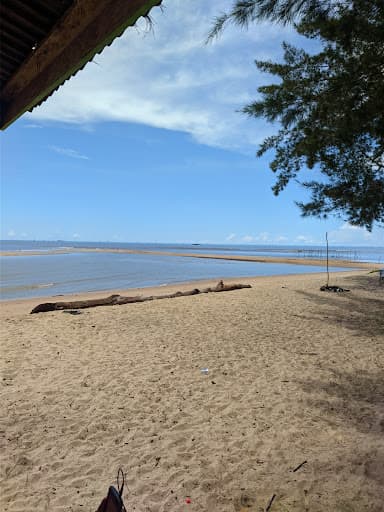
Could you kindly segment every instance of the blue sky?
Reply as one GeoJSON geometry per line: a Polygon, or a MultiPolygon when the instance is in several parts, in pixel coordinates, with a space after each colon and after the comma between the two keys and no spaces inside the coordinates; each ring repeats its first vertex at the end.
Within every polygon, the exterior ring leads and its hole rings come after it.
{"type": "Polygon", "coordinates": [[[247,32],[230,26],[218,40],[206,47],[204,42],[214,17],[231,5],[231,1],[216,0],[206,1],[165,0],[163,10],[156,8],[152,11],[153,29],[148,31],[144,19],[130,29],[31,114],[24,115],[1,135],[2,193],[1,239],[83,240],[87,241],[303,244],[323,243],[326,230],[333,244],[373,245],[384,246],[384,230],[375,228],[372,233],[351,226],[341,219],[303,219],[293,201],[305,199],[304,191],[294,183],[277,198],[270,191],[275,178],[268,167],[268,158],[255,158],[257,144],[277,129],[261,120],[248,119],[237,111],[245,104],[256,98],[256,88],[271,78],[260,74],[254,65],[254,59],[280,59],[283,39],[304,47],[307,43],[290,29],[270,24],[255,25],[247,32]]]}

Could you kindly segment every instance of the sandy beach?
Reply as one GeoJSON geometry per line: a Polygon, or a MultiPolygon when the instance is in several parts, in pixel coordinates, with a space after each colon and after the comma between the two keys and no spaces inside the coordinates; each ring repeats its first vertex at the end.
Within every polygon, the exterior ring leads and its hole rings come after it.
{"type": "MultiPolygon", "coordinates": [[[[81,310],[79,316],[60,311],[29,315],[33,307],[49,298],[20,300],[1,303],[1,509],[6,512],[37,511],[95,511],[120,466],[128,474],[124,497],[127,510],[141,512],[255,511],[286,512],[381,512],[384,504],[384,288],[376,274],[356,270],[332,273],[331,283],[351,290],[344,293],[320,292],[319,287],[325,283],[325,274],[296,275],[225,280],[253,285],[248,289],[81,310]]],[[[129,290],[128,295],[163,293],[194,288],[202,282],[149,290],[129,290]]],[[[86,296],[105,297],[105,292],[86,296]]],[[[77,295],[64,300],[84,298],[77,295]]]]}

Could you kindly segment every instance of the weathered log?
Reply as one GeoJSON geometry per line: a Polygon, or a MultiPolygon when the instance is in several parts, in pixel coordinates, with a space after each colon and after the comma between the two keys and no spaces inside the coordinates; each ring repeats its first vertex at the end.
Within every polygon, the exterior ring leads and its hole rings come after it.
{"type": "Polygon", "coordinates": [[[233,290],[247,288],[251,288],[251,285],[236,284],[230,285],[225,285],[222,281],[220,282],[219,282],[217,286],[213,288],[209,287],[201,290],[200,293],[220,292],[227,291],[231,291],[233,290]]]}
{"type": "Polygon", "coordinates": [[[133,302],[138,302],[141,298],[140,296],[132,297],[122,297],[119,295],[112,295],[105,298],[80,301],[67,302],[45,303],[40,304],[33,309],[30,313],[35,313],[51,311],[59,310],[76,309],[80,309],[94,307],[104,305],[115,305],[120,303],[121,299],[125,299],[124,303],[133,302]]]}
{"type": "Polygon", "coordinates": [[[251,285],[247,284],[241,284],[225,285],[221,280],[215,288],[207,288],[200,290],[196,288],[192,290],[182,292],[180,291],[171,294],[167,294],[156,296],[134,296],[130,297],[117,295],[112,295],[108,297],[99,299],[93,299],[81,301],[48,303],[43,303],[36,306],[31,312],[31,314],[52,311],[74,309],[81,309],[99,306],[119,305],[133,303],[170,298],[195,295],[203,293],[229,291],[246,288],[251,288],[251,285]]]}

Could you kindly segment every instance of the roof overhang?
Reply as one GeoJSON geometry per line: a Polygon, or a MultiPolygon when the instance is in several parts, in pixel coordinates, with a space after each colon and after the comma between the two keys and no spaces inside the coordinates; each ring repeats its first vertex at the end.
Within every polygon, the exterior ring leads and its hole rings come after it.
{"type": "MultiPolygon", "coordinates": [[[[4,129],[24,113],[31,110],[42,102],[54,91],[86,65],[95,55],[99,53],[117,37],[121,35],[128,26],[133,26],[139,17],[148,15],[152,7],[160,5],[162,0],[74,0],[65,11],[62,16],[55,20],[47,35],[33,48],[28,51],[28,55],[15,70],[4,84],[0,93],[1,113],[0,128],[4,129]]],[[[17,0],[13,2],[3,2],[3,9],[14,10],[11,14],[11,20],[21,16],[17,11],[17,5],[23,4],[23,0],[17,0]]],[[[20,26],[15,26],[14,38],[20,37],[20,26]]],[[[9,20],[7,30],[9,31],[9,20]]]]}

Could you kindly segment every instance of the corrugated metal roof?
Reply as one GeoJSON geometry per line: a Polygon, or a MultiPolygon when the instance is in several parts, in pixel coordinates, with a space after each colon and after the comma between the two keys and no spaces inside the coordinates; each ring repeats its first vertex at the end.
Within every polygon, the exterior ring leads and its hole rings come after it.
{"type": "Polygon", "coordinates": [[[134,25],[139,17],[148,15],[153,7],[161,4],[162,0],[0,0],[0,128],[4,129],[27,111],[31,110],[44,101],[67,80],[73,76],[117,37],[121,35],[128,26],[134,25]]]}
{"type": "Polygon", "coordinates": [[[0,7],[0,87],[1,89],[13,74],[30,55],[39,44],[49,33],[68,8],[74,3],[74,0],[1,0],[0,7]]]}

